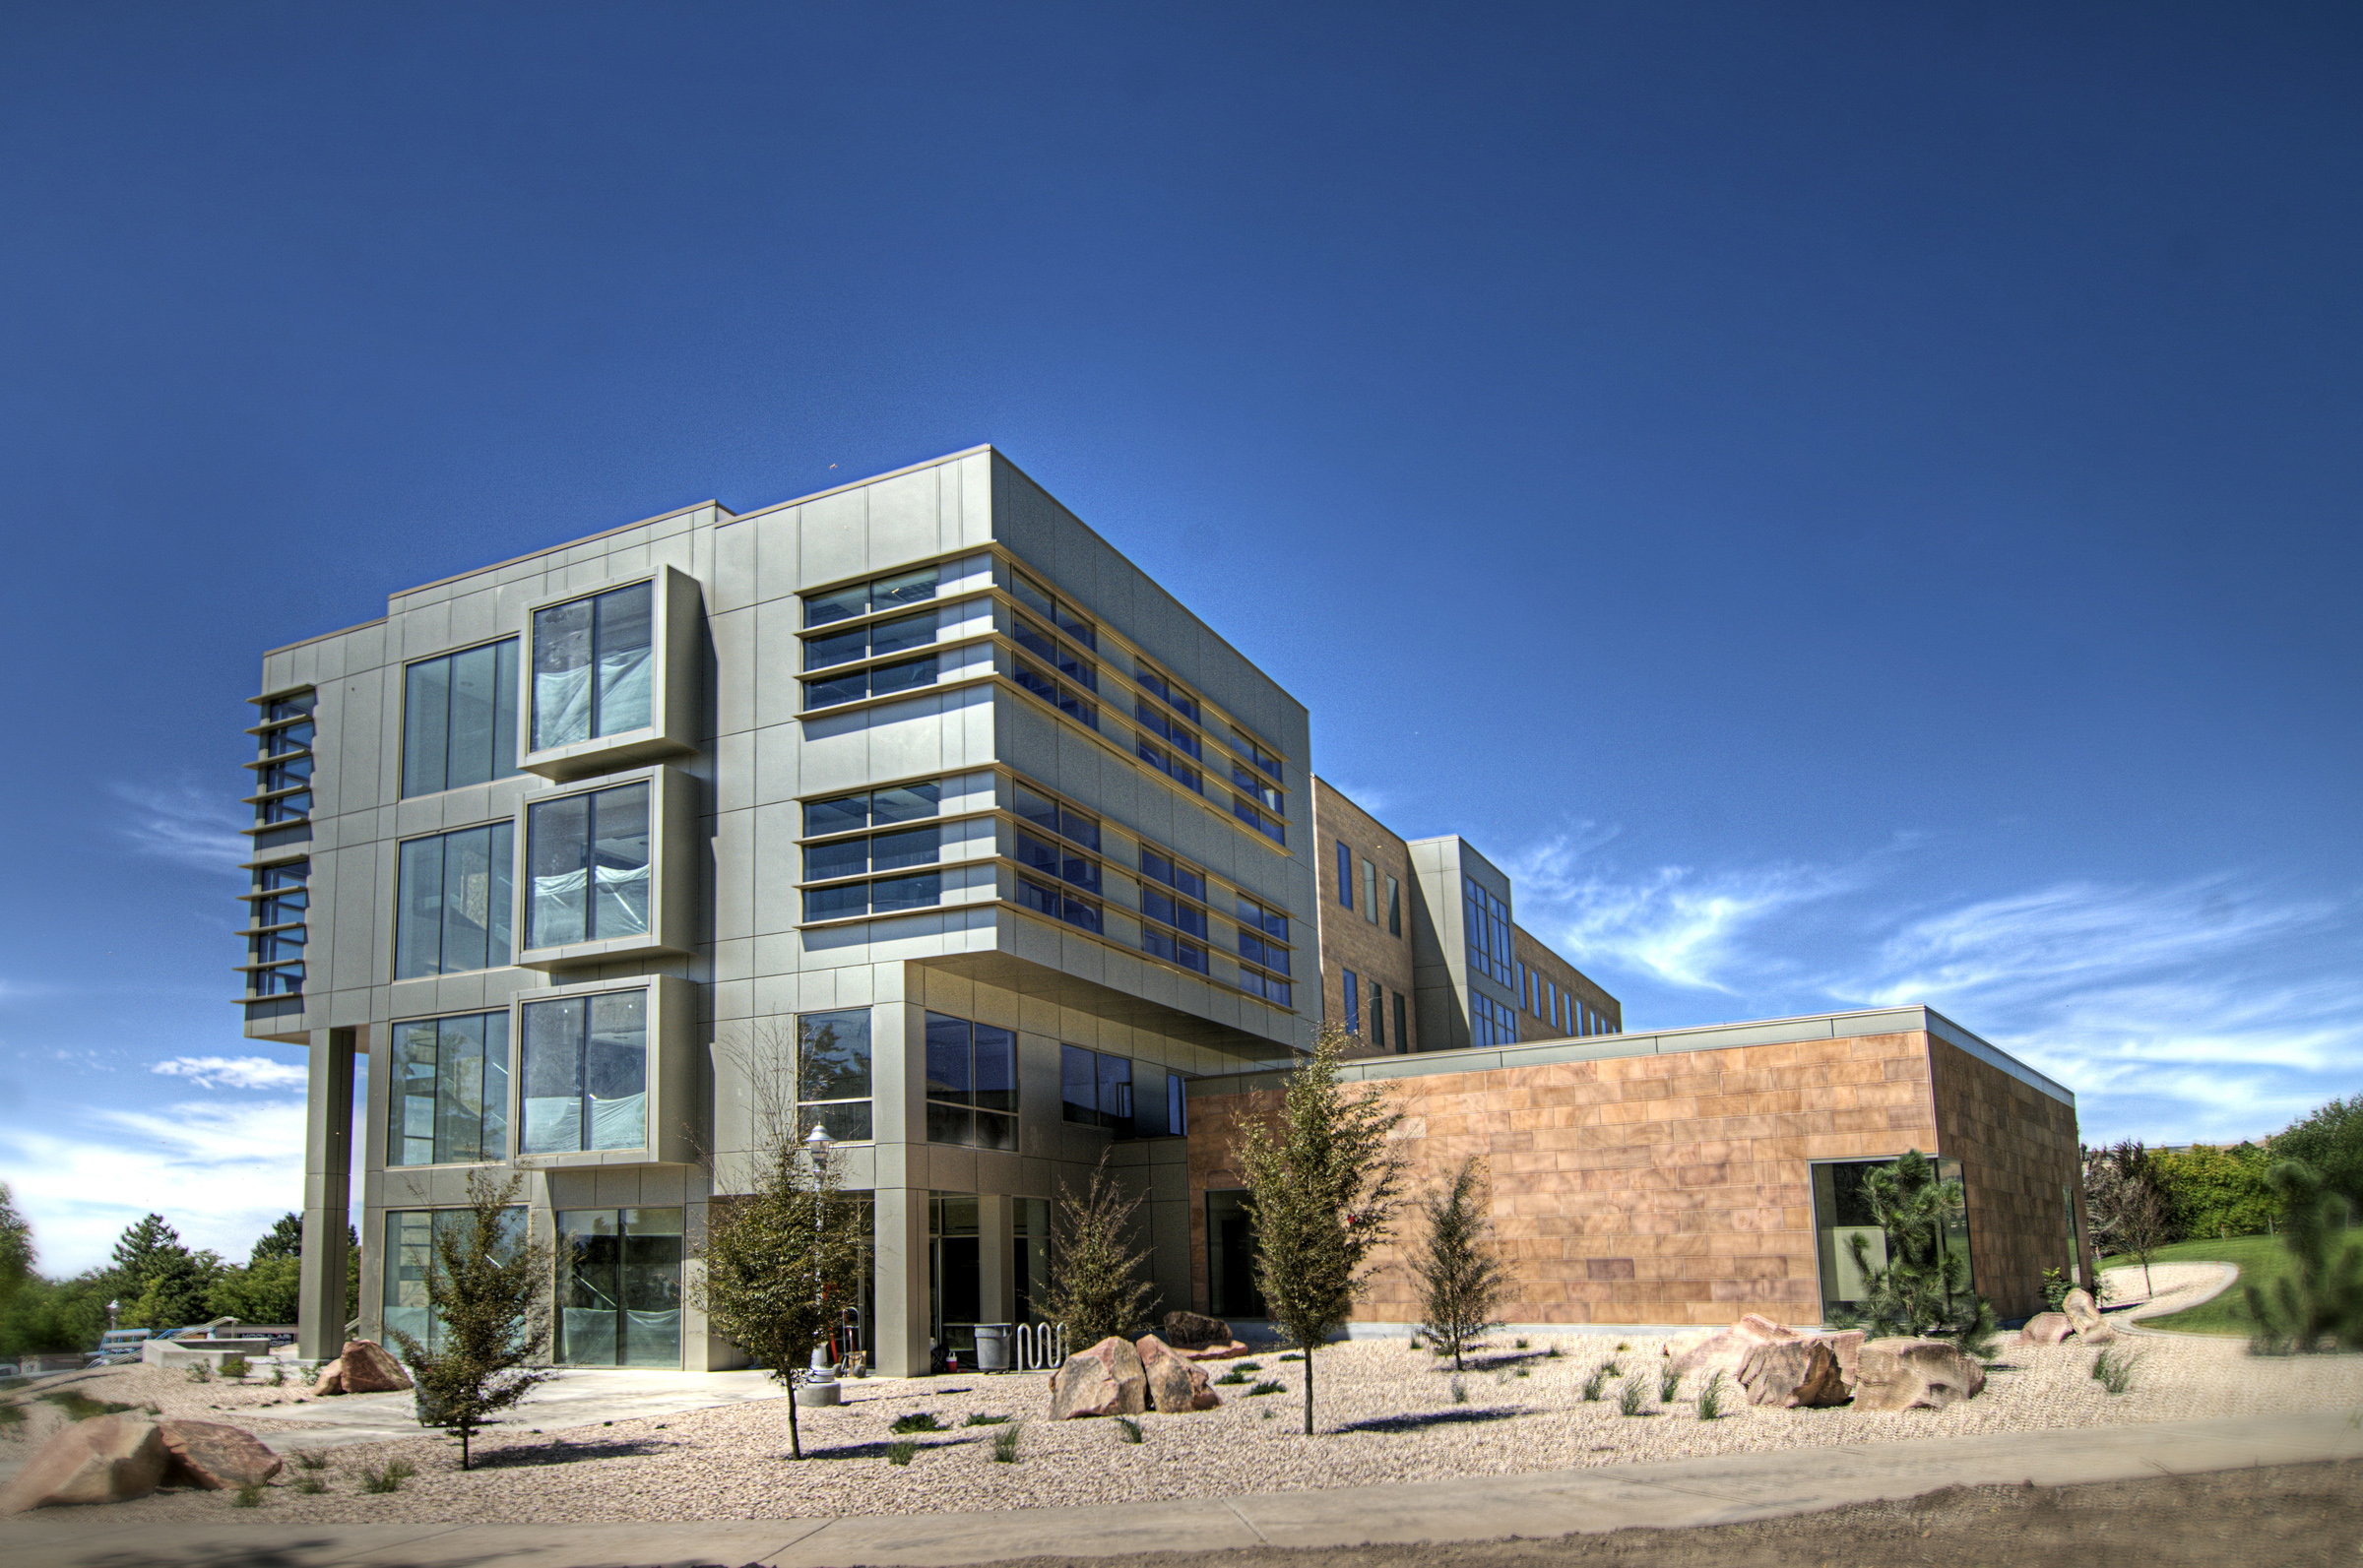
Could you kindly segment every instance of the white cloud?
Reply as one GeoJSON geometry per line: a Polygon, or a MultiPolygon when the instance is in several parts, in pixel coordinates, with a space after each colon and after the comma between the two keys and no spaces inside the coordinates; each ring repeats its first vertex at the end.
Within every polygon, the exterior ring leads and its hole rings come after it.
{"type": "Polygon", "coordinates": [[[162,1213],[192,1248],[209,1248],[239,1262],[276,1218],[302,1205],[305,1142],[302,1100],[180,1102],[158,1111],[106,1111],[96,1114],[95,1137],[80,1138],[22,1128],[0,1129],[0,1160],[21,1210],[32,1221],[42,1273],[60,1276],[102,1265],[121,1230],[149,1212],[162,1213]]]}
{"type": "Polygon", "coordinates": [[[164,789],[121,784],[111,785],[111,791],[131,809],[119,831],[139,851],[200,870],[234,874],[251,847],[239,829],[245,823],[232,797],[218,789],[201,789],[185,782],[164,789]]]}
{"type": "Polygon", "coordinates": [[[224,1088],[266,1091],[305,1088],[309,1078],[305,1066],[284,1063],[265,1057],[183,1057],[159,1061],[150,1070],[157,1075],[185,1078],[206,1089],[224,1088]]]}

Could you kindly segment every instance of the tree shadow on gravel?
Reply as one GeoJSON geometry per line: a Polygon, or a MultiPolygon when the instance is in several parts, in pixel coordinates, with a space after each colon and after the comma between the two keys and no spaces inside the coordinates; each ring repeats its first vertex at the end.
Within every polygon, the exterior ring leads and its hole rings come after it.
{"type": "Polygon", "coordinates": [[[804,1457],[806,1461],[885,1459],[891,1447],[907,1442],[913,1443],[920,1452],[942,1448],[955,1447],[974,1440],[949,1438],[949,1434],[937,1434],[942,1440],[931,1442],[920,1442],[915,1436],[825,1448],[808,1448],[804,1457]]]}
{"type": "Polygon", "coordinates": [[[1333,1429],[1337,1432],[1374,1432],[1397,1433],[1414,1432],[1430,1428],[1486,1423],[1516,1418],[1522,1411],[1503,1409],[1477,1409],[1395,1415],[1343,1424],[1333,1429]]]}
{"type": "Polygon", "coordinates": [[[643,1456],[659,1452],[672,1446],[653,1438],[638,1437],[591,1442],[569,1442],[561,1439],[546,1443],[519,1444],[479,1452],[472,1468],[479,1471],[537,1468],[574,1462],[643,1456]]]}

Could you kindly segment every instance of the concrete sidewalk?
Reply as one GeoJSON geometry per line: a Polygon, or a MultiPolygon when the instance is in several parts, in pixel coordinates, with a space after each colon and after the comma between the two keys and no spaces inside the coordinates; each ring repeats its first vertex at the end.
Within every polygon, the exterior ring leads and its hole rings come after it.
{"type": "Polygon", "coordinates": [[[670,1564],[775,1565],[779,1568],[938,1568],[1039,1554],[1088,1556],[1257,1546],[1331,1546],[1546,1537],[1638,1526],[1671,1527],[1735,1523],[1920,1493],[1951,1484],[2062,1484],[2363,1457],[2363,1429],[2339,1411],[1798,1449],[1698,1460],[1423,1483],[1112,1506],[779,1521],[616,1525],[436,1524],[287,1527],[267,1522],[131,1525],[100,1509],[58,1509],[0,1523],[0,1555],[15,1568],[583,1568],[670,1564]]]}

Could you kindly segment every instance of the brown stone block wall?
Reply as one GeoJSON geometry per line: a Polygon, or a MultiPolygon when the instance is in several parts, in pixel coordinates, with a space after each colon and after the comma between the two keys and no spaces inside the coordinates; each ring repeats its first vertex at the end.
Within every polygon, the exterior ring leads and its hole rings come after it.
{"type": "MultiPolygon", "coordinates": [[[[1356,972],[1362,991],[1363,1038],[1377,1049],[1368,1014],[1373,981],[1385,991],[1384,1051],[1390,1055],[1417,1048],[1416,1016],[1411,903],[1417,897],[1406,843],[1317,777],[1313,782],[1315,872],[1318,889],[1317,964],[1323,1019],[1343,1023],[1342,977],[1348,968],[1356,972]],[[1349,909],[1340,900],[1336,845],[1343,841],[1354,853],[1355,907],[1349,909]],[[1366,916],[1360,880],[1365,859],[1376,870],[1374,920],[1366,916]],[[1397,880],[1401,905],[1401,934],[1391,933],[1387,922],[1386,878],[1397,880]],[[1392,997],[1406,997],[1406,1031],[1415,1037],[1408,1041],[1395,1038],[1392,997]]],[[[1312,978],[1303,968],[1311,943],[1297,943],[1300,986],[1312,978]]]]}
{"type": "Polygon", "coordinates": [[[2041,1272],[2075,1263],[2087,1230],[2082,1210],[2078,1133],[2075,1108],[1940,1039],[1931,1041],[1940,1153],[1962,1160],[1975,1284],[2005,1319],[2043,1311],[2041,1272]],[[2065,1187],[2076,1203],[2076,1234],[2072,1238],[2061,1195],[2065,1187]]]}
{"type": "MultiPolygon", "coordinates": [[[[1927,1035],[1908,1033],[1380,1080],[1376,1085],[1405,1115],[1399,1135],[1413,1194],[1443,1180],[1465,1155],[1485,1155],[1491,1165],[1495,1234],[1517,1264],[1518,1291],[1504,1316],[1517,1323],[1727,1323],[1752,1310],[1808,1323],[1820,1317],[1809,1161],[1885,1157],[1937,1144],[1927,1035]]],[[[1193,1286],[1198,1306],[1206,1306],[1204,1200],[1206,1190],[1241,1186],[1230,1153],[1244,1118],[1273,1114],[1280,1096],[1273,1093],[1193,1098],[1189,1143],[1193,1286]]],[[[1415,1286],[1391,1248],[1358,1316],[1373,1322],[1416,1320],[1415,1286]]],[[[1417,1236],[1418,1218],[1405,1214],[1397,1235],[1417,1236]]]]}
{"type": "Polygon", "coordinates": [[[1598,1020],[1588,1031],[1577,1027],[1562,1028],[1549,1021],[1547,994],[1541,1012],[1521,1002],[1518,1011],[1520,1041],[1551,1039],[1581,1034],[1613,1034],[1622,1032],[1621,1003],[1586,975],[1514,921],[1512,925],[1514,957],[1546,980],[1553,981],[1598,1015],[1598,1020]]]}

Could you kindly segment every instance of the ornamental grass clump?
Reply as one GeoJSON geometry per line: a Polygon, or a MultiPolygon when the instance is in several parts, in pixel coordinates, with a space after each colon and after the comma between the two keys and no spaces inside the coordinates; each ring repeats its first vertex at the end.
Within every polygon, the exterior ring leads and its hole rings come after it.
{"type": "Polygon", "coordinates": [[[1586,1402],[1598,1402],[1602,1397],[1603,1390],[1612,1373],[1613,1363],[1604,1363],[1587,1376],[1581,1386],[1581,1397],[1586,1402]]]}
{"type": "Polygon", "coordinates": [[[373,1494],[388,1494],[400,1491],[404,1483],[415,1474],[413,1467],[405,1461],[394,1460],[381,1469],[364,1467],[361,1473],[361,1488],[363,1492],[373,1494]]]}
{"type": "Polygon", "coordinates": [[[1285,1392],[1285,1386],[1277,1381],[1267,1380],[1257,1383],[1247,1391],[1247,1397],[1261,1397],[1285,1392]]]}
{"type": "Polygon", "coordinates": [[[224,1356],[221,1365],[221,1374],[224,1378],[235,1381],[242,1381],[249,1375],[250,1367],[248,1359],[242,1354],[232,1352],[224,1356]]]}
{"type": "Polygon", "coordinates": [[[1144,1441],[1143,1429],[1140,1421],[1134,1417],[1120,1415],[1115,1418],[1115,1426],[1119,1442],[1136,1445],[1144,1441]]]}
{"type": "Polygon", "coordinates": [[[889,1426],[890,1433],[897,1435],[926,1432],[936,1432],[946,1429],[933,1413],[923,1411],[904,1415],[895,1419],[889,1426]]]}
{"type": "Polygon", "coordinates": [[[2090,1375],[2111,1395],[2121,1395],[2129,1391],[2139,1356],[2105,1348],[2099,1350],[2090,1369],[2090,1375]]]}
{"type": "Polygon", "coordinates": [[[1452,1403],[1456,1405],[1465,1405],[1470,1401],[1468,1392],[1459,1376],[1450,1380],[1449,1389],[1452,1403]]]}
{"type": "Polygon", "coordinates": [[[1022,1427],[1015,1423],[1002,1428],[994,1434],[991,1456],[993,1462],[1003,1464],[1013,1464],[1019,1461],[1019,1448],[1022,1427]]]}
{"type": "Polygon", "coordinates": [[[905,1438],[892,1442],[887,1446],[886,1457],[889,1463],[898,1467],[908,1467],[921,1446],[913,1439],[905,1438]]]}
{"type": "Polygon", "coordinates": [[[1725,1389],[1724,1385],[1725,1373],[1718,1369],[1709,1378],[1699,1394],[1696,1403],[1697,1419],[1709,1421],[1722,1417],[1726,1412],[1724,1409],[1725,1389]]]}
{"type": "Polygon", "coordinates": [[[1624,1417],[1634,1417],[1643,1414],[1645,1408],[1645,1391],[1639,1377],[1628,1377],[1621,1386],[1618,1402],[1620,1412],[1624,1417]]]}
{"type": "Polygon", "coordinates": [[[961,1424],[965,1427],[991,1426],[1005,1424],[1012,1418],[1006,1414],[990,1414],[982,1412],[971,1412],[961,1424]]]}
{"type": "Polygon", "coordinates": [[[1673,1403],[1677,1399],[1682,1373],[1669,1364],[1660,1371],[1658,1386],[1658,1400],[1661,1405],[1673,1403]]]}
{"type": "Polygon", "coordinates": [[[1305,1357],[1304,1435],[1313,1434],[1313,1368],[1310,1352],[1343,1327],[1374,1271],[1371,1255],[1386,1240],[1404,1167],[1390,1140],[1403,1118],[1374,1085],[1349,1093],[1338,1076],[1342,1054],[1355,1038],[1330,1023],[1316,1033],[1313,1052],[1288,1075],[1277,1123],[1249,1122],[1232,1153],[1248,1188],[1255,1237],[1254,1277],[1270,1317],[1305,1357]]]}

